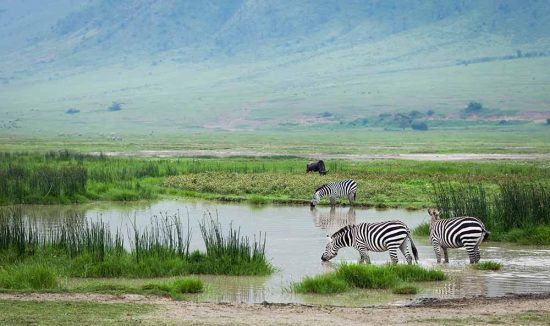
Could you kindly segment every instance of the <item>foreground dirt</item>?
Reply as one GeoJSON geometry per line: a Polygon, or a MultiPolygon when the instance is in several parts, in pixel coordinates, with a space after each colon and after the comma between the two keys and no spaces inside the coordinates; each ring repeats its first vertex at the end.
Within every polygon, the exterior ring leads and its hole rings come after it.
{"type": "MultiPolygon", "coordinates": [[[[469,154],[465,153],[445,154],[433,154],[427,153],[425,154],[341,154],[335,155],[331,154],[300,155],[300,157],[311,159],[318,159],[320,155],[325,159],[337,159],[358,161],[381,160],[405,160],[428,161],[476,161],[499,160],[550,160],[550,154],[469,154]]],[[[254,157],[277,156],[288,156],[293,154],[285,153],[277,153],[246,151],[226,151],[204,150],[165,150],[163,151],[139,151],[117,152],[92,152],[91,155],[103,155],[115,157],[194,157],[202,156],[221,157],[254,157]]]]}
{"type": "Polygon", "coordinates": [[[550,294],[493,298],[481,298],[450,300],[425,300],[406,306],[374,306],[358,308],[291,304],[226,304],[174,301],[169,299],[136,295],[124,295],[120,296],[93,294],[44,294],[0,294],[0,300],[67,301],[88,301],[110,303],[156,304],[159,308],[154,313],[139,317],[144,324],[209,325],[313,325],[317,326],[328,325],[400,325],[404,324],[417,325],[433,324],[458,325],[480,325],[493,324],[516,325],[550,325],[550,294]]]}

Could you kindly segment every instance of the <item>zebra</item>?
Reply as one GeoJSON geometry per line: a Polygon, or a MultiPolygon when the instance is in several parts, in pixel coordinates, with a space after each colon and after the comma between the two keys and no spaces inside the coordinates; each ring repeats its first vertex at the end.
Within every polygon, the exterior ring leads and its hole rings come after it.
{"type": "Polygon", "coordinates": [[[415,262],[418,262],[418,251],[412,239],[409,228],[402,222],[397,220],[389,221],[373,223],[362,223],[345,226],[330,236],[329,241],[324,252],[321,257],[321,261],[328,261],[336,256],[340,248],[347,247],[352,247],[358,250],[362,262],[370,263],[370,258],[368,254],[368,250],[378,252],[389,251],[391,260],[394,264],[398,263],[397,249],[399,248],[405,257],[408,264],[412,264],[412,257],[409,251],[411,247],[415,262]]]}
{"type": "Polygon", "coordinates": [[[479,263],[480,258],[479,245],[483,240],[487,239],[490,233],[479,219],[474,217],[459,217],[444,219],[440,219],[440,212],[435,209],[428,209],[428,212],[431,217],[429,229],[430,229],[430,239],[436,255],[437,263],[441,263],[441,251],[443,251],[444,259],[445,264],[449,262],[447,249],[465,247],[471,264],[479,263]]]}
{"type": "Polygon", "coordinates": [[[320,201],[321,197],[325,196],[329,197],[331,206],[335,206],[337,198],[345,197],[349,198],[348,199],[351,206],[356,197],[356,193],[357,185],[355,181],[351,179],[346,179],[341,181],[325,184],[316,189],[313,195],[313,197],[310,203],[310,207],[315,207],[320,201]]]}

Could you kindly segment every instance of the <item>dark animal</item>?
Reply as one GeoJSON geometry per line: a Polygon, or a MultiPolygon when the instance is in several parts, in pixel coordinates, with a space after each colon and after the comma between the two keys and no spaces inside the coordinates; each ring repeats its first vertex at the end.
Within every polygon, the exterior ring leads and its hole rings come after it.
{"type": "Polygon", "coordinates": [[[324,175],[326,175],[327,172],[323,160],[319,160],[318,162],[311,162],[306,165],[306,173],[309,172],[319,172],[319,174],[324,175]]]}

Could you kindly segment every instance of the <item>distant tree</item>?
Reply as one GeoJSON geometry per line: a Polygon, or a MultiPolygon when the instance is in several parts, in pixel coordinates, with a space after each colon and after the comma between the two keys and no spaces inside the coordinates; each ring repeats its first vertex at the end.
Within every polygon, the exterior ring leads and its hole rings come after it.
{"type": "Polygon", "coordinates": [[[548,125],[550,125],[550,118],[547,118],[546,123],[548,125]]]}
{"type": "Polygon", "coordinates": [[[469,105],[465,108],[465,112],[468,113],[476,113],[480,112],[483,108],[483,106],[482,104],[478,102],[473,101],[468,104],[469,105]]]}
{"type": "Polygon", "coordinates": [[[80,110],[75,108],[70,108],[64,111],[66,112],[64,113],[69,114],[76,114],[80,112],[80,110]]]}
{"type": "Polygon", "coordinates": [[[403,129],[410,127],[411,123],[412,122],[408,119],[401,119],[399,122],[399,127],[403,129]]]}
{"type": "Polygon", "coordinates": [[[422,131],[428,130],[428,128],[427,124],[423,121],[414,121],[413,123],[412,121],[411,127],[413,130],[417,130],[422,131]]]}
{"type": "Polygon", "coordinates": [[[431,109],[427,111],[426,114],[426,115],[430,117],[434,115],[435,114],[434,110],[431,109]]]}
{"type": "Polygon", "coordinates": [[[409,117],[412,119],[418,119],[422,117],[423,117],[423,113],[420,112],[416,110],[414,110],[409,113],[409,117]]]}
{"type": "Polygon", "coordinates": [[[115,102],[111,102],[113,103],[108,107],[108,111],[112,111],[110,112],[116,111],[120,111],[122,108],[120,103],[116,101],[115,102]]]}
{"type": "Polygon", "coordinates": [[[470,115],[477,114],[481,113],[483,109],[483,105],[481,103],[473,101],[471,101],[468,105],[467,107],[462,110],[461,111],[461,117],[465,118],[466,117],[470,115]]]}

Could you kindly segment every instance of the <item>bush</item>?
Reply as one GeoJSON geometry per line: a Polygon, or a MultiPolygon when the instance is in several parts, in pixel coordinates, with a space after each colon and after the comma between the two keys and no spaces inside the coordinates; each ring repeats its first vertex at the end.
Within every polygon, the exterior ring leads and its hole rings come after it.
{"type": "Polygon", "coordinates": [[[75,108],[70,108],[66,110],[65,113],[68,114],[76,114],[80,112],[80,110],[75,108]]]}
{"type": "Polygon", "coordinates": [[[122,109],[121,104],[121,103],[114,101],[116,102],[112,102],[112,104],[108,107],[108,111],[114,112],[115,111],[120,111],[122,109]]]}
{"type": "Polygon", "coordinates": [[[411,124],[411,128],[414,130],[418,130],[423,131],[428,130],[428,127],[426,123],[422,121],[415,121],[411,124]]]}

